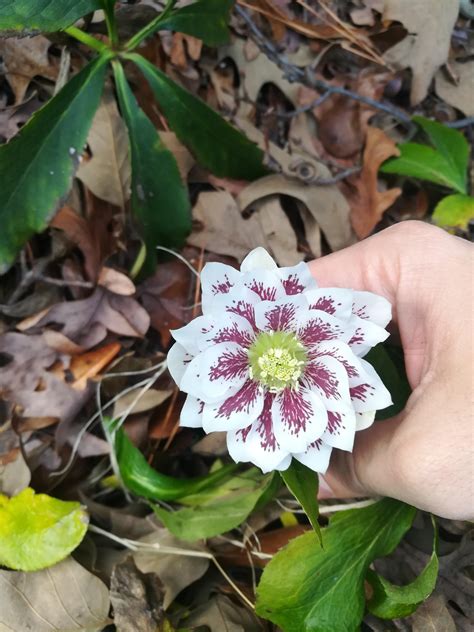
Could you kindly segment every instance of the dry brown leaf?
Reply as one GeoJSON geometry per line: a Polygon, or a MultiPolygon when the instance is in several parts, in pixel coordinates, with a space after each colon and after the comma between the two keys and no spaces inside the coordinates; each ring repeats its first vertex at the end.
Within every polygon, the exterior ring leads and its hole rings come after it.
{"type": "Polygon", "coordinates": [[[404,39],[386,51],[383,59],[390,65],[397,69],[411,68],[413,72],[410,97],[411,104],[416,105],[426,97],[432,79],[437,70],[447,61],[449,52],[452,31],[459,13],[459,0],[400,0],[385,0],[383,15],[383,21],[399,21],[407,28],[408,34],[404,39]]]}
{"type": "Polygon", "coordinates": [[[31,80],[37,75],[53,81],[57,78],[58,70],[57,64],[49,57],[48,53],[51,43],[46,37],[39,35],[35,37],[16,39],[12,38],[0,39],[0,52],[6,71],[6,77],[15,96],[15,104],[22,103],[31,80]]]}
{"type": "Polygon", "coordinates": [[[9,605],[0,609],[0,631],[23,632],[29,630],[36,632],[48,632],[52,630],[94,632],[100,632],[108,624],[109,600],[109,592],[104,583],[76,562],[71,556],[53,567],[35,572],[17,572],[0,570],[0,603],[9,605]]]}
{"type": "Polygon", "coordinates": [[[37,328],[53,327],[74,342],[88,349],[100,343],[105,337],[108,331],[124,336],[143,337],[147,331],[150,323],[150,317],[141,305],[132,297],[114,294],[105,289],[98,287],[91,296],[85,299],[60,303],[52,307],[36,324],[37,328]]]}
{"type": "Polygon", "coordinates": [[[384,4],[384,0],[362,0],[363,6],[359,8],[355,8],[350,11],[350,16],[354,24],[361,26],[373,26],[375,23],[375,19],[373,11],[377,11],[379,13],[383,13],[384,4]]]}
{"type": "Polygon", "coordinates": [[[71,384],[72,388],[79,390],[83,390],[86,386],[88,380],[97,377],[103,370],[117,355],[120,351],[121,345],[115,342],[104,346],[98,349],[79,355],[73,357],[69,366],[69,370],[75,380],[71,384]]]}
{"type": "Polygon", "coordinates": [[[302,259],[302,255],[298,253],[296,239],[293,229],[278,200],[278,190],[257,197],[259,204],[255,206],[255,211],[247,220],[243,217],[236,202],[227,191],[201,193],[193,210],[193,216],[203,227],[194,231],[188,239],[189,244],[217,253],[229,255],[240,261],[255,247],[261,246],[270,251],[281,265],[293,265],[302,259]]]}
{"type": "Polygon", "coordinates": [[[166,148],[172,152],[177,162],[181,177],[186,182],[189,173],[195,164],[195,160],[186,147],[186,146],[181,143],[174,132],[168,131],[160,131],[160,137],[166,148]]]}
{"type": "Polygon", "coordinates": [[[119,398],[115,403],[113,411],[113,418],[121,417],[127,410],[129,415],[149,411],[159,406],[171,396],[173,392],[172,390],[162,390],[150,389],[142,394],[139,399],[135,403],[139,391],[133,391],[119,398]]]}
{"type": "Polygon", "coordinates": [[[101,104],[94,118],[88,137],[88,143],[93,157],[83,161],[77,172],[77,177],[98,197],[123,209],[130,196],[131,170],[128,153],[129,149],[129,142],[126,127],[119,113],[114,93],[111,89],[106,89],[101,104]]]}
{"type": "Polygon", "coordinates": [[[134,294],[136,290],[135,285],[128,276],[114,269],[106,267],[102,267],[97,281],[98,285],[102,286],[111,292],[117,294],[124,296],[130,296],[134,294]]]}
{"type": "Polygon", "coordinates": [[[28,486],[31,480],[31,473],[22,455],[21,451],[19,451],[17,457],[14,461],[4,465],[0,464],[0,494],[4,494],[10,496],[15,496],[28,486]]]}
{"type": "Polygon", "coordinates": [[[449,612],[445,604],[445,600],[442,595],[436,594],[430,597],[427,601],[422,604],[411,618],[412,628],[412,632],[456,632],[457,628],[454,621],[449,612]]]}
{"type": "Polygon", "coordinates": [[[435,89],[439,97],[462,112],[467,117],[474,116],[474,61],[471,60],[464,63],[454,62],[450,62],[450,68],[459,81],[455,84],[447,77],[447,73],[440,69],[435,76],[435,89]]]}
{"type": "MultiPolygon", "coordinates": [[[[269,195],[282,194],[295,198],[304,204],[308,211],[316,221],[323,232],[332,250],[338,250],[348,245],[353,241],[349,221],[349,205],[340,191],[334,186],[305,185],[296,180],[287,178],[281,175],[270,175],[252,183],[237,197],[237,202],[242,211],[249,208],[257,201],[269,195]]],[[[322,169],[326,169],[322,164],[322,169]]]]}
{"type": "Polygon", "coordinates": [[[355,232],[360,239],[369,235],[380,220],[385,210],[390,207],[401,193],[401,189],[395,188],[384,191],[379,191],[377,174],[380,166],[387,158],[399,155],[399,151],[395,143],[380,129],[372,127],[368,129],[366,146],[364,150],[362,171],[359,175],[343,186],[351,208],[351,222],[355,232]]]}

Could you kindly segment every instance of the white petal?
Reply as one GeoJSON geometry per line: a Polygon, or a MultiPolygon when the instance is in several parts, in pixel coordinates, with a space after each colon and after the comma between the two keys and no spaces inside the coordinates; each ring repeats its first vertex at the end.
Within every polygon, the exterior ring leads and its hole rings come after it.
{"type": "Polygon", "coordinates": [[[348,289],[336,288],[317,288],[319,289],[307,291],[305,294],[311,309],[320,310],[341,320],[345,321],[349,320],[352,314],[353,300],[353,291],[348,289]]]}
{"type": "Polygon", "coordinates": [[[293,389],[287,389],[281,393],[277,394],[272,406],[272,413],[273,431],[279,444],[283,445],[291,453],[304,451],[309,444],[320,437],[326,429],[328,420],[327,411],[320,398],[310,390],[303,387],[297,391],[293,389]]]}
{"type": "Polygon", "coordinates": [[[275,301],[286,296],[282,281],[274,271],[265,269],[258,269],[243,274],[242,280],[245,286],[246,287],[256,293],[260,300],[264,300],[275,301]]]}
{"type": "Polygon", "coordinates": [[[213,327],[213,321],[207,316],[199,316],[180,329],[172,330],[170,332],[174,339],[186,349],[190,353],[194,356],[210,345],[206,341],[213,327]]]}
{"type": "Polygon", "coordinates": [[[171,348],[167,355],[167,363],[168,369],[173,379],[180,388],[181,382],[185,372],[194,357],[186,351],[183,346],[176,342],[171,348]]]}
{"type": "Polygon", "coordinates": [[[307,311],[307,305],[303,295],[288,296],[275,302],[269,301],[263,301],[255,305],[255,319],[258,329],[265,331],[296,331],[297,322],[304,312],[307,311]]]}
{"type": "Polygon", "coordinates": [[[265,403],[262,413],[258,419],[250,426],[237,431],[228,433],[227,438],[228,449],[231,456],[236,462],[251,462],[261,468],[263,472],[267,472],[288,467],[291,457],[286,448],[284,449],[278,444],[272,430],[271,411],[271,403],[273,396],[270,394],[266,394],[265,403]]]}
{"type": "Polygon", "coordinates": [[[374,346],[388,338],[389,334],[385,329],[367,320],[365,320],[357,316],[352,316],[349,322],[352,325],[354,332],[349,341],[349,345],[353,351],[357,356],[362,357],[374,346]]]}
{"type": "Polygon", "coordinates": [[[357,380],[354,386],[350,385],[350,391],[352,404],[356,412],[367,412],[374,411],[386,408],[393,403],[390,393],[385,386],[373,367],[366,361],[361,359],[362,366],[368,378],[364,383],[357,380]]]}
{"type": "Polygon", "coordinates": [[[231,290],[228,294],[219,294],[213,297],[212,301],[208,304],[206,313],[210,314],[218,321],[223,312],[228,312],[236,314],[247,319],[252,326],[255,326],[255,317],[254,308],[261,300],[257,294],[239,283],[236,287],[231,290]]]}
{"type": "Polygon", "coordinates": [[[389,301],[383,297],[370,292],[360,291],[355,291],[353,301],[353,313],[363,319],[368,320],[381,327],[385,328],[392,318],[392,307],[389,301]]]}
{"type": "Polygon", "coordinates": [[[211,262],[204,265],[200,276],[202,293],[213,296],[217,294],[226,293],[237,283],[240,277],[239,271],[232,267],[221,263],[211,262]]]}
{"type": "Polygon", "coordinates": [[[361,382],[366,381],[369,377],[364,368],[361,359],[356,356],[347,344],[338,340],[332,340],[319,343],[311,348],[311,358],[315,359],[319,357],[327,356],[332,357],[339,361],[345,367],[349,380],[349,385],[351,386],[361,382]]]}
{"type": "Polygon", "coordinates": [[[243,261],[240,268],[241,272],[247,272],[258,269],[276,270],[277,264],[266,250],[261,247],[257,247],[248,254],[243,261]]]}
{"type": "Polygon", "coordinates": [[[321,310],[308,310],[300,314],[298,319],[297,330],[298,338],[307,346],[316,344],[325,340],[340,340],[347,343],[352,337],[355,330],[355,323],[345,322],[321,310]]]}
{"type": "Polygon", "coordinates": [[[356,414],[351,406],[344,406],[335,411],[328,411],[328,426],[321,438],[323,442],[332,447],[341,449],[347,451],[352,451],[356,428],[356,414]]]}
{"type": "Polygon", "coordinates": [[[328,356],[320,356],[310,361],[305,368],[303,380],[306,385],[318,394],[322,401],[327,405],[328,409],[336,410],[342,405],[350,403],[349,386],[349,381],[345,367],[339,361],[332,357],[328,356]]]}
{"type": "Polygon", "coordinates": [[[251,345],[255,337],[255,330],[246,318],[230,312],[224,312],[213,318],[213,327],[209,334],[204,336],[205,342],[207,346],[224,342],[232,342],[237,344],[246,349],[251,345]]]}
{"type": "Polygon", "coordinates": [[[202,416],[204,405],[204,403],[200,400],[191,395],[188,395],[181,411],[180,418],[180,426],[195,428],[202,427],[202,416]]]}
{"type": "Polygon", "coordinates": [[[356,431],[360,431],[365,429],[369,427],[374,423],[376,411],[370,411],[362,413],[356,412],[356,431]]]}
{"type": "Polygon", "coordinates": [[[293,455],[296,459],[314,471],[323,474],[325,473],[328,467],[332,449],[333,448],[321,441],[318,441],[308,447],[308,449],[304,452],[293,455]]]}
{"type": "Polygon", "coordinates": [[[281,279],[287,295],[296,295],[317,288],[317,284],[310,271],[309,267],[306,263],[302,262],[295,266],[279,268],[278,270],[278,274],[281,279]]]}
{"type": "Polygon", "coordinates": [[[248,376],[248,363],[247,356],[240,346],[233,343],[220,343],[209,348],[202,352],[190,362],[181,380],[180,386],[181,390],[206,402],[215,402],[242,386],[248,376]]]}
{"type": "Polygon", "coordinates": [[[247,427],[255,421],[262,412],[264,400],[264,396],[258,384],[248,379],[239,390],[233,392],[217,402],[213,403],[209,403],[204,406],[203,417],[203,429],[207,432],[234,430],[247,427]]]}

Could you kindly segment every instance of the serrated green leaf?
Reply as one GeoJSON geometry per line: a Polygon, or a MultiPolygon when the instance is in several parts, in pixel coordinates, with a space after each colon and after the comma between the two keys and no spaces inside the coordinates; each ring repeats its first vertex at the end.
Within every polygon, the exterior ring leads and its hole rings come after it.
{"type": "Polygon", "coordinates": [[[404,586],[394,585],[370,569],[366,578],[372,587],[373,594],[367,605],[370,612],[381,619],[390,619],[406,617],[413,613],[423,601],[427,599],[435,587],[438,574],[439,564],[436,550],[437,546],[437,536],[436,523],[432,517],[434,531],[433,552],[428,564],[414,581],[404,586]]]}
{"type": "Polygon", "coordinates": [[[104,84],[107,56],[102,56],[92,62],[73,78],[65,87],[31,118],[14,139],[0,148],[0,221],[2,228],[0,232],[0,274],[6,271],[23,245],[34,233],[44,230],[62,200],[68,192],[95,113],[99,104],[104,84]]]}
{"type": "Polygon", "coordinates": [[[264,476],[254,472],[253,478],[246,477],[244,486],[239,482],[234,489],[225,486],[217,497],[202,504],[173,511],[169,511],[159,507],[154,507],[155,513],[168,529],[178,538],[193,541],[218,535],[237,527],[246,519],[255,507],[261,497],[272,484],[275,474],[264,476]]]}
{"type": "Polygon", "coordinates": [[[191,230],[191,218],[190,203],[187,190],[181,179],[177,163],[173,155],[165,146],[152,123],[140,108],[127,82],[122,66],[115,61],[114,72],[121,111],[129,131],[132,172],[132,211],[139,225],[140,231],[147,248],[146,258],[143,270],[145,274],[152,273],[156,266],[156,246],[180,247],[191,230]]]}
{"type": "Polygon", "coordinates": [[[263,152],[243,135],[229,124],[219,115],[202,101],[179,86],[163,73],[140,55],[132,54],[126,56],[136,63],[145,76],[170,126],[184,145],[188,146],[200,164],[219,176],[250,180],[257,178],[267,173],[263,165],[263,152]]]}
{"type": "Polygon", "coordinates": [[[309,533],[297,538],[275,555],[265,569],[257,590],[256,614],[277,624],[285,632],[333,632],[337,630],[350,632],[358,630],[364,613],[364,579],[371,561],[392,552],[413,522],[416,509],[392,499],[384,499],[365,508],[340,512],[332,517],[328,527],[322,529],[324,548],[320,546],[314,533],[309,533]]]}
{"type": "Polygon", "coordinates": [[[0,31],[2,35],[28,34],[36,32],[54,32],[68,27],[81,17],[100,8],[100,0],[63,0],[59,1],[43,0],[0,0],[0,31]]]}
{"type": "Polygon", "coordinates": [[[280,472],[281,476],[289,490],[295,497],[301,505],[305,512],[321,544],[322,544],[321,529],[318,522],[319,508],[317,497],[318,493],[318,477],[316,473],[295,459],[293,459],[287,470],[280,472]]]}
{"type": "Polygon", "coordinates": [[[466,230],[470,221],[474,219],[474,197],[463,195],[450,195],[441,200],[436,207],[432,216],[433,221],[438,225],[444,227],[458,228],[466,230]]]}
{"type": "Polygon", "coordinates": [[[173,11],[168,17],[159,24],[159,30],[170,30],[187,34],[203,40],[204,43],[210,46],[218,46],[227,43],[229,39],[229,34],[228,23],[230,19],[230,12],[235,0],[199,0],[194,3],[173,11]]]}
{"type": "Polygon", "coordinates": [[[236,464],[225,466],[206,476],[184,479],[180,479],[161,474],[150,466],[141,452],[133,444],[124,432],[120,429],[113,431],[109,422],[108,426],[113,440],[116,457],[122,482],[128,489],[139,496],[155,501],[159,500],[168,501],[175,500],[201,492],[217,486],[230,477],[237,468],[236,464]]]}
{"type": "Polygon", "coordinates": [[[427,135],[435,149],[449,162],[453,171],[457,173],[459,177],[459,181],[463,186],[463,193],[466,189],[467,179],[467,172],[469,157],[469,145],[466,139],[462,133],[445,125],[421,116],[414,116],[413,119],[424,131],[427,135]]]}
{"type": "Polygon", "coordinates": [[[56,499],[44,494],[37,494],[29,487],[16,496],[11,498],[0,495],[0,564],[16,570],[29,571],[39,570],[55,564],[68,556],[81,542],[88,528],[88,516],[78,502],[67,502],[56,499]]]}
{"type": "Polygon", "coordinates": [[[411,390],[406,373],[403,354],[403,350],[399,347],[385,343],[381,343],[369,351],[363,358],[373,366],[392,396],[393,404],[385,409],[377,411],[376,416],[377,420],[389,419],[403,410],[411,393],[411,390]]]}

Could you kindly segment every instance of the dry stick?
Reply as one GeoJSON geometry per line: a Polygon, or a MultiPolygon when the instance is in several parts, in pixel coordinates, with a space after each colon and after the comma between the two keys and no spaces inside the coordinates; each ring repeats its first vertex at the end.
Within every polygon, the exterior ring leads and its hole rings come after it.
{"type": "Polygon", "coordinates": [[[328,83],[315,77],[313,71],[310,67],[302,68],[290,63],[285,55],[281,54],[276,47],[262,32],[256,25],[247,11],[240,6],[236,5],[235,10],[238,15],[241,16],[248,26],[255,42],[271,61],[273,61],[283,72],[284,77],[291,83],[298,82],[312,89],[328,92],[330,94],[339,94],[351,99],[365,104],[375,109],[389,114],[397,119],[407,127],[410,132],[415,128],[410,116],[398,108],[375,100],[364,96],[339,86],[335,86],[328,83]]]}

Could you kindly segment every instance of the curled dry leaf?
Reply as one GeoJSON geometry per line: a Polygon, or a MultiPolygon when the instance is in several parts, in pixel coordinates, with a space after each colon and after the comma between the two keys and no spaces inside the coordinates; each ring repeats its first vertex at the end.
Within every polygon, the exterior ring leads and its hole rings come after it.
{"type": "Polygon", "coordinates": [[[113,293],[124,296],[130,296],[134,294],[136,290],[135,286],[128,276],[111,268],[103,267],[100,272],[97,283],[113,293]]]}
{"type": "Polygon", "coordinates": [[[395,188],[384,191],[379,191],[377,174],[380,166],[386,159],[392,156],[398,156],[400,152],[393,141],[381,130],[377,128],[370,127],[367,134],[367,140],[363,156],[363,168],[359,175],[350,179],[343,187],[351,208],[351,222],[355,232],[360,239],[367,237],[380,220],[384,212],[396,199],[401,193],[401,189],[395,188]]]}
{"type": "Polygon", "coordinates": [[[0,52],[6,72],[6,77],[15,96],[15,104],[23,103],[30,82],[36,75],[52,81],[56,80],[58,73],[58,66],[48,54],[51,43],[46,37],[39,35],[34,37],[21,39],[8,38],[0,40],[0,52]]]}
{"type": "Polygon", "coordinates": [[[150,389],[142,394],[138,401],[134,403],[138,395],[139,391],[133,391],[119,398],[115,403],[113,411],[113,417],[118,418],[126,412],[131,415],[151,410],[159,406],[170,397],[173,392],[172,390],[162,390],[150,389]],[[131,405],[132,407],[128,412],[128,410],[131,405]]]}
{"type": "Polygon", "coordinates": [[[37,632],[49,632],[53,630],[59,630],[91,632],[100,632],[108,624],[109,600],[109,592],[105,584],[75,561],[71,556],[53,567],[35,572],[22,572],[0,571],[0,603],[9,605],[0,609],[0,630],[19,632],[30,630],[37,632]]]}
{"type": "Polygon", "coordinates": [[[459,13],[459,0],[408,0],[385,0],[383,16],[383,21],[399,21],[407,28],[408,33],[404,39],[386,51],[383,57],[388,64],[397,69],[411,68],[413,72],[410,97],[411,104],[416,105],[426,97],[431,80],[438,69],[447,61],[449,52],[452,31],[459,13]]]}
{"type": "Polygon", "coordinates": [[[77,177],[98,197],[110,203],[123,209],[130,196],[131,170],[128,153],[129,149],[129,142],[126,127],[119,113],[115,96],[112,89],[108,88],[104,93],[101,104],[94,118],[88,137],[88,143],[92,156],[89,160],[84,160],[77,171],[77,177]]]}

